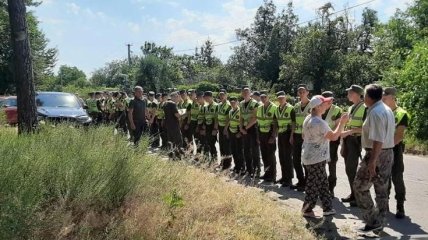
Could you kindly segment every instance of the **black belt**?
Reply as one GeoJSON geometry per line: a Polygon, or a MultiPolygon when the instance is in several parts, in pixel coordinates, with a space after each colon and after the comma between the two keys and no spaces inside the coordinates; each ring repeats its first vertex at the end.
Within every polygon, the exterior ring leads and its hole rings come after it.
{"type": "MultiPolygon", "coordinates": [[[[394,148],[385,148],[380,150],[384,151],[387,150],[391,150],[394,148]]],[[[372,148],[365,148],[366,153],[368,151],[372,151],[372,148]]]]}

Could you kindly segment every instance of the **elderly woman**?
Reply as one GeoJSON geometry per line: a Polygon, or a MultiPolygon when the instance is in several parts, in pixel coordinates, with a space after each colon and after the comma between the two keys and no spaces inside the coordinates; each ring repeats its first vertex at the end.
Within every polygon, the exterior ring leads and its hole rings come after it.
{"type": "Polygon", "coordinates": [[[323,210],[323,216],[335,215],[335,211],[332,206],[332,195],[328,187],[329,185],[326,170],[326,163],[330,160],[329,141],[337,140],[343,130],[345,125],[349,118],[347,114],[342,115],[338,125],[334,131],[331,129],[326,121],[322,119],[322,116],[329,107],[329,102],[333,101],[333,98],[326,98],[320,95],[316,95],[310,100],[309,105],[312,113],[305,118],[303,125],[303,148],[302,163],[305,165],[307,177],[305,191],[305,198],[302,210],[304,217],[315,217],[313,210],[319,197],[320,201],[321,199],[323,210]]]}

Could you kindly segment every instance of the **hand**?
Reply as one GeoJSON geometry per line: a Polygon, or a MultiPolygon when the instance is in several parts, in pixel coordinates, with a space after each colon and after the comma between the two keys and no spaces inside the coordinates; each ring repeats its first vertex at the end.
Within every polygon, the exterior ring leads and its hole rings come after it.
{"type": "Polygon", "coordinates": [[[352,131],[353,130],[347,130],[349,131],[342,132],[340,136],[342,137],[340,138],[345,138],[350,135],[351,135],[352,131]]]}
{"type": "Polygon", "coordinates": [[[347,113],[343,113],[340,119],[340,123],[342,124],[346,124],[349,120],[349,114],[347,113]]]}
{"type": "Polygon", "coordinates": [[[189,125],[187,123],[184,127],[184,130],[188,130],[189,129],[189,125]]]}
{"type": "Polygon", "coordinates": [[[135,124],[133,123],[131,123],[130,126],[132,130],[135,130],[136,128],[135,124]]]}
{"type": "Polygon", "coordinates": [[[247,132],[245,129],[241,128],[240,131],[244,136],[245,134],[246,136],[247,132]]]}
{"type": "Polygon", "coordinates": [[[216,136],[218,132],[219,131],[215,129],[213,130],[212,131],[212,136],[216,136]]]}
{"type": "Polygon", "coordinates": [[[376,163],[374,162],[369,162],[368,165],[368,169],[370,177],[370,180],[375,177],[377,176],[376,167],[376,163]]]}
{"type": "Polygon", "coordinates": [[[293,135],[291,135],[289,141],[291,145],[294,145],[294,140],[293,135]]]}
{"type": "Polygon", "coordinates": [[[268,144],[274,144],[276,139],[274,138],[276,137],[271,136],[268,141],[268,144]]]}

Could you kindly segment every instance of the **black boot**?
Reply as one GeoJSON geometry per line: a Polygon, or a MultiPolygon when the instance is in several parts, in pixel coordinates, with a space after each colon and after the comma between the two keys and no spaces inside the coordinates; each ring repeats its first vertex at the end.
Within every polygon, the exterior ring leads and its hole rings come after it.
{"type": "Polygon", "coordinates": [[[401,219],[405,218],[404,203],[397,203],[397,209],[395,217],[396,215],[396,218],[401,219]]]}

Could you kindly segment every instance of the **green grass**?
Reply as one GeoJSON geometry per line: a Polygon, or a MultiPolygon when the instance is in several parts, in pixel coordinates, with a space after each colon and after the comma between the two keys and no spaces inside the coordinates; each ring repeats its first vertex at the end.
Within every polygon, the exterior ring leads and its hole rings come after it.
{"type": "Polygon", "coordinates": [[[305,224],[299,214],[298,209],[292,210],[271,200],[258,189],[225,182],[224,177],[209,173],[205,170],[190,166],[185,162],[173,162],[167,161],[156,155],[146,153],[146,142],[137,149],[128,146],[123,137],[113,136],[111,128],[107,127],[86,130],[61,126],[54,128],[45,125],[38,134],[18,137],[15,128],[0,128],[0,239],[314,239],[313,235],[305,229],[305,224]]]}
{"type": "Polygon", "coordinates": [[[419,155],[428,155],[428,140],[422,140],[418,139],[413,136],[409,134],[407,134],[405,138],[405,152],[407,153],[419,155]]]}

